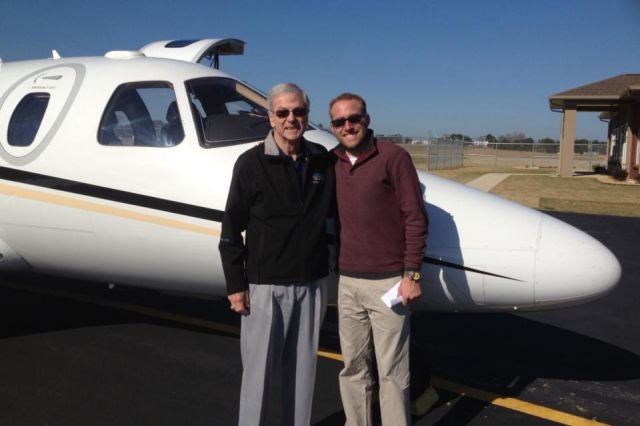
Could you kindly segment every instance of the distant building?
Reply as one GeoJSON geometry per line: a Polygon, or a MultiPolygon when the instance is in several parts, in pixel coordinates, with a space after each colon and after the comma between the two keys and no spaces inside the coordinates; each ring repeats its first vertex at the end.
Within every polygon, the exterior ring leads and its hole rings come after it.
{"type": "Polygon", "coordinates": [[[576,112],[581,111],[601,112],[600,119],[608,122],[608,167],[619,166],[626,170],[629,178],[635,178],[638,174],[638,166],[640,162],[640,151],[637,146],[640,129],[640,74],[623,74],[549,96],[549,104],[552,111],[562,112],[562,125],[560,147],[560,176],[570,176],[572,172],[572,162],[574,149],[576,112]]]}
{"type": "Polygon", "coordinates": [[[427,144],[430,142],[426,139],[418,138],[412,138],[410,142],[412,144],[427,144]]]}

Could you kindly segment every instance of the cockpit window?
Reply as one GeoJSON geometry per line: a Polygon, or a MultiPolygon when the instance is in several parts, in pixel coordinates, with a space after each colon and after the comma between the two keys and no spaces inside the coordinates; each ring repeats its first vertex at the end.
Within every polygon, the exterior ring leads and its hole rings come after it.
{"type": "Polygon", "coordinates": [[[173,87],[169,82],[146,82],[144,83],[131,83],[122,85],[117,88],[111,98],[105,110],[99,127],[98,140],[102,145],[131,146],[169,147],[179,144],[185,137],[173,87]]]}
{"type": "Polygon", "coordinates": [[[193,116],[199,133],[201,144],[206,147],[222,146],[256,140],[264,139],[270,129],[270,125],[267,112],[267,102],[264,96],[235,80],[228,78],[202,78],[186,82],[187,91],[191,102],[193,116]]]}
{"type": "Polygon", "coordinates": [[[20,101],[13,113],[9,122],[7,137],[7,142],[13,146],[29,146],[33,143],[41,124],[49,102],[50,96],[48,93],[29,93],[20,101]]]}

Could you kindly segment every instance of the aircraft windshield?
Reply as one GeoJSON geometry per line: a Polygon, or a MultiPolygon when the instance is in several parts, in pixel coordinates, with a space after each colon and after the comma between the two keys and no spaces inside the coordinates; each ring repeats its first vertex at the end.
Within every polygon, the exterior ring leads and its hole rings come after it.
{"type": "Polygon", "coordinates": [[[228,78],[200,78],[186,83],[197,130],[198,129],[202,145],[208,147],[221,146],[262,139],[266,136],[270,129],[270,125],[267,112],[267,101],[264,96],[235,80],[228,78]]]}

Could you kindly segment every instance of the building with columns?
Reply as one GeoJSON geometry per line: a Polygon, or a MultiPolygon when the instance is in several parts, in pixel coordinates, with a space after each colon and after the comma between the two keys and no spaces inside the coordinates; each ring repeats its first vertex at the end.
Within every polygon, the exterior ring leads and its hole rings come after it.
{"type": "Polygon", "coordinates": [[[552,111],[561,112],[560,163],[559,167],[560,177],[571,177],[575,137],[576,113],[582,111],[601,112],[600,118],[608,123],[608,167],[618,166],[626,170],[630,179],[635,178],[638,174],[638,166],[640,162],[640,151],[637,146],[640,127],[640,74],[624,74],[584,85],[579,87],[555,94],[549,97],[549,105],[552,111]]]}

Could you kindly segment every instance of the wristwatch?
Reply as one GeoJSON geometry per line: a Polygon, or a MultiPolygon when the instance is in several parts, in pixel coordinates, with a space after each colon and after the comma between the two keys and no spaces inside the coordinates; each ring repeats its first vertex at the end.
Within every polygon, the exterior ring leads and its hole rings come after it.
{"type": "Polygon", "coordinates": [[[413,281],[419,281],[421,276],[419,271],[411,270],[406,270],[404,273],[405,276],[409,278],[413,281]]]}

